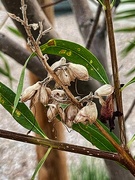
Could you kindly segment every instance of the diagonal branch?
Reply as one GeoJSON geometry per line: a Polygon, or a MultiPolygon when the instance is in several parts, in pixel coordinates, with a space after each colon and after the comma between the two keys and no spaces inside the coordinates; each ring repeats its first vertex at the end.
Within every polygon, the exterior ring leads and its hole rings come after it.
{"type": "Polygon", "coordinates": [[[119,155],[115,153],[109,152],[104,151],[90,148],[70,144],[57,141],[48,139],[39,138],[32,136],[22,134],[9,131],[3,130],[0,129],[0,137],[3,138],[14,140],[27,143],[38,145],[40,145],[44,147],[53,147],[51,148],[63,151],[71,152],[85,155],[90,156],[101,158],[109,159],[115,161],[120,162],[120,157],[119,155]]]}

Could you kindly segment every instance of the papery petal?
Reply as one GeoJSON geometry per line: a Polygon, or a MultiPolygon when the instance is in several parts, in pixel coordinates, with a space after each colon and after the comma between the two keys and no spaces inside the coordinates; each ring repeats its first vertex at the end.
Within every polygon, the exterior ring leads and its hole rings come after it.
{"type": "Polygon", "coordinates": [[[26,102],[26,101],[31,99],[33,97],[31,96],[35,96],[33,95],[37,92],[36,91],[40,89],[41,85],[38,81],[37,83],[31,86],[30,86],[24,90],[24,91],[21,96],[21,102],[26,102]]]}

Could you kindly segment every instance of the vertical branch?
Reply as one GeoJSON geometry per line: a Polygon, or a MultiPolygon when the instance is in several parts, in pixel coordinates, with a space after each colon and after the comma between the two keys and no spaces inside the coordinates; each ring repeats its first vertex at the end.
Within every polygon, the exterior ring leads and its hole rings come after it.
{"type": "MultiPolygon", "coordinates": [[[[107,27],[108,31],[109,44],[110,48],[111,59],[113,75],[115,90],[115,94],[117,110],[123,114],[122,96],[120,89],[120,84],[118,68],[116,52],[116,48],[115,44],[114,33],[112,19],[111,11],[110,2],[109,0],[104,0],[106,8],[105,12],[106,18],[107,27]]],[[[122,146],[126,147],[126,142],[125,125],[124,117],[123,115],[118,117],[120,132],[120,137],[122,145],[122,146]]]]}
{"type": "Polygon", "coordinates": [[[99,3],[96,15],[93,26],[92,25],[92,29],[88,35],[87,41],[86,44],[86,48],[89,49],[90,49],[91,45],[92,42],[96,31],[100,16],[102,9],[102,5],[99,3]]]}

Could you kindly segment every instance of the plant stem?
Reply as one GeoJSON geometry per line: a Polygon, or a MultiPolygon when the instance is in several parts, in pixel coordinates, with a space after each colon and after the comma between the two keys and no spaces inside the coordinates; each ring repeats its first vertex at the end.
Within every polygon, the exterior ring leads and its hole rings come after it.
{"type": "Polygon", "coordinates": [[[117,110],[122,113],[122,114],[123,115],[118,117],[120,132],[120,137],[121,143],[123,147],[127,148],[126,143],[127,145],[126,141],[125,124],[123,113],[123,112],[122,95],[120,89],[120,84],[118,68],[116,52],[115,40],[114,35],[114,31],[113,27],[111,11],[110,2],[109,0],[104,0],[104,3],[106,7],[105,13],[106,17],[106,22],[108,31],[108,35],[109,41],[110,51],[112,67],[114,83],[115,90],[115,94],[117,110]]]}
{"type": "Polygon", "coordinates": [[[116,153],[108,152],[95,149],[79,146],[70,144],[57,141],[53,140],[40,138],[31,136],[18,133],[13,132],[0,129],[0,137],[3,138],[19,141],[32,144],[39,145],[40,145],[44,147],[52,147],[54,149],[70,152],[81,154],[85,155],[90,156],[101,158],[107,159],[115,161],[120,162],[120,156],[116,153]]]}
{"type": "Polygon", "coordinates": [[[135,176],[135,162],[131,155],[128,153],[130,152],[128,152],[114,140],[106,131],[98,122],[95,122],[95,125],[101,132],[112,144],[116,149],[122,159],[122,164],[126,166],[133,175],[135,176]]]}
{"type": "Polygon", "coordinates": [[[96,31],[98,25],[99,19],[102,9],[102,5],[99,3],[97,11],[96,16],[94,20],[94,25],[93,23],[92,29],[88,35],[88,37],[86,43],[86,48],[89,49],[90,49],[91,45],[92,42],[96,31]]]}

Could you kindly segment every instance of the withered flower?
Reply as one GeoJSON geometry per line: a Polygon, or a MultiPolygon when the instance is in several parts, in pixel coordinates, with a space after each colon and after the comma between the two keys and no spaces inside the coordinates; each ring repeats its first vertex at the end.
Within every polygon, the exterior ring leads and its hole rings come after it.
{"type": "Polygon", "coordinates": [[[96,90],[94,94],[100,96],[107,96],[111,95],[114,91],[114,87],[113,86],[109,84],[106,84],[102,86],[96,90]]]}
{"type": "Polygon", "coordinates": [[[72,127],[73,123],[74,120],[79,110],[78,107],[72,104],[70,104],[65,110],[65,122],[64,122],[70,129],[72,127]]]}
{"type": "Polygon", "coordinates": [[[67,96],[65,92],[63,91],[65,90],[55,89],[51,91],[51,97],[56,100],[60,102],[61,101],[63,101],[67,99],[67,96]]]}
{"type": "Polygon", "coordinates": [[[77,114],[74,120],[75,123],[77,123],[81,122],[85,124],[88,122],[91,124],[92,124],[96,121],[98,113],[97,110],[96,104],[93,102],[88,102],[90,103],[86,103],[88,104],[82,108],[77,114]]]}
{"type": "Polygon", "coordinates": [[[70,82],[72,81],[71,77],[69,73],[69,71],[67,67],[68,66],[64,66],[62,67],[58,69],[57,69],[56,73],[63,84],[63,85],[68,86],[70,86],[70,82]]]}
{"type": "Polygon", "coordinates": [[[89,79],[89,75],[87,70],[83,65],[71,63],[68,63],[68,67],[71,72],[69,72],[73,75],[72,76],[71,78],[73,79],[77,79],[76,78],[80,80],[87,81],[89,79]]]}
{"type": "Polygon", "coordinates": [[[58,113],[58,108],[56,103],[54,102],[51,104],[49,104],[48,103],[49,107],[47,111],[48,122],[52,122],[55,118],[58,113]]]}
{"type": "Polygon", "coordinates": [[[40,89],[40,101],[43,105],[47,105],[49,101],[51,94],[51,89],[47,87],[43,84],[42,85],[40,89]]]}
{"type": "Polygon", "coordinates": [[[41,87],[41,86],[40,82],[37,82],[37,83],[31,86],[30,86],[24,90],[24,91],[21,96],[21,102],[25,102],[31,99],[37,92],[41,87]]]}

